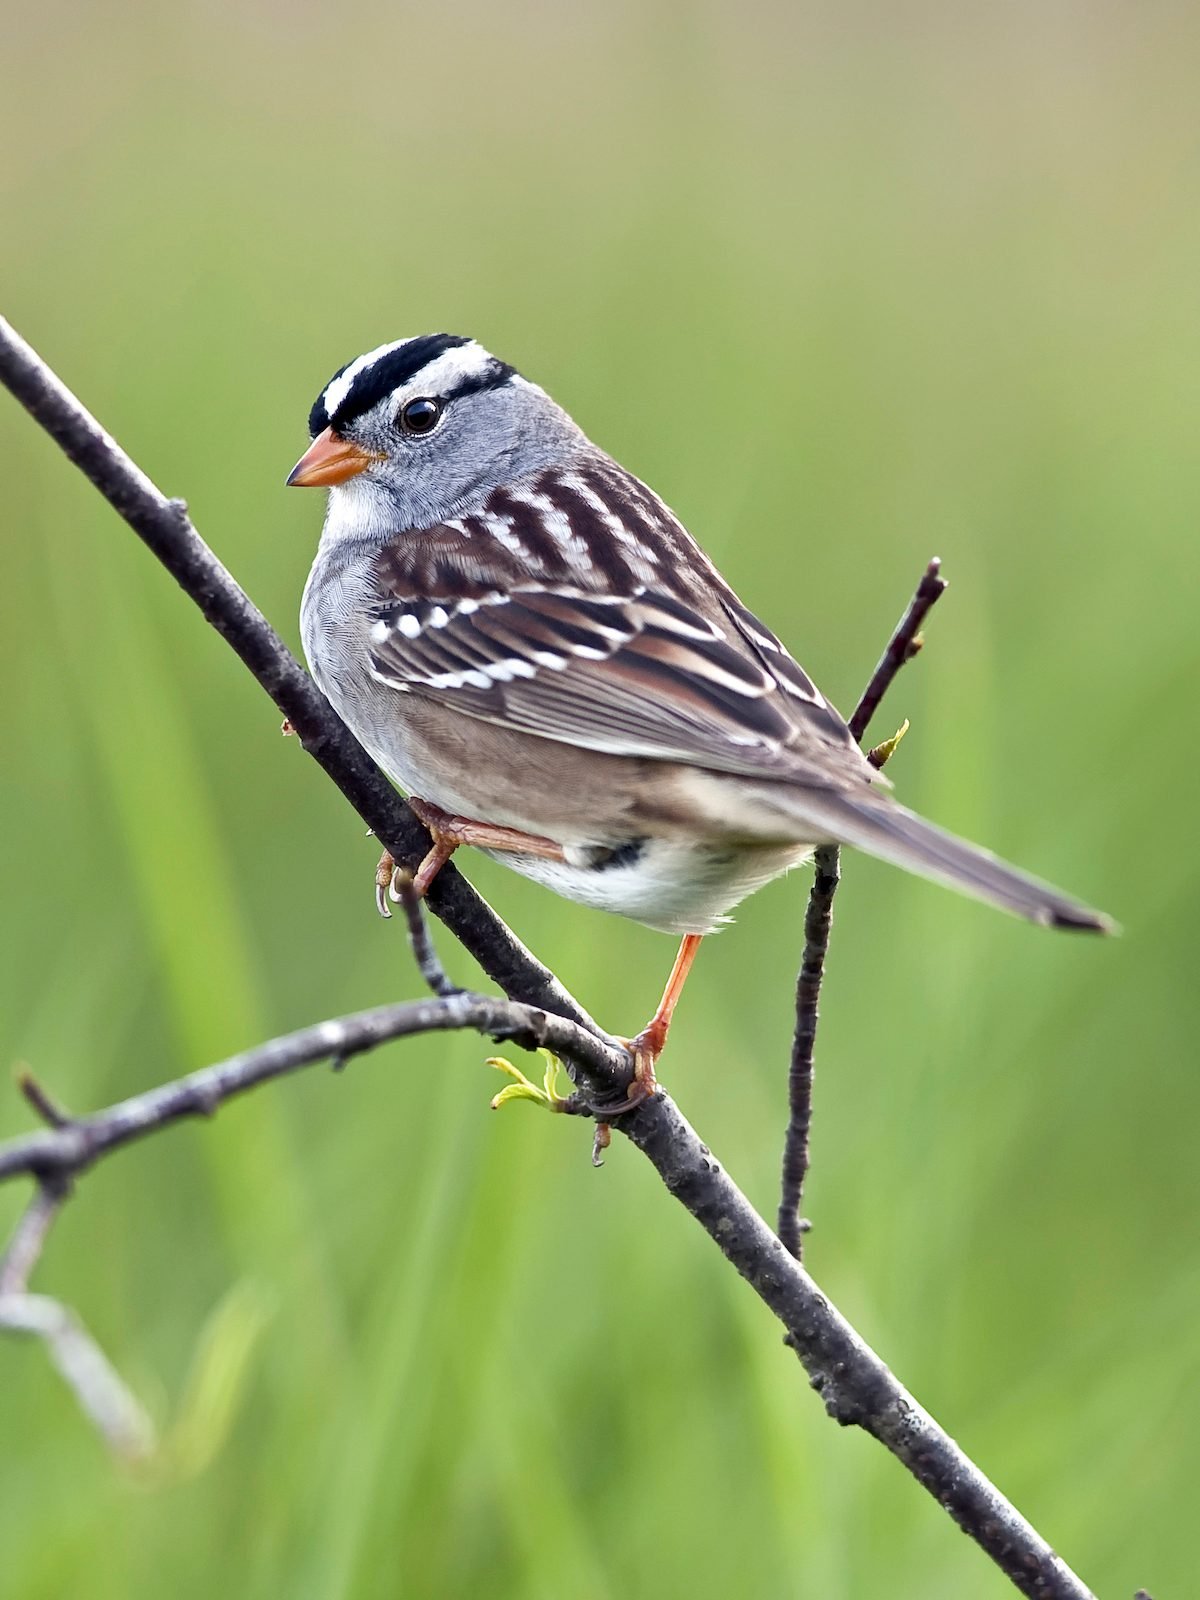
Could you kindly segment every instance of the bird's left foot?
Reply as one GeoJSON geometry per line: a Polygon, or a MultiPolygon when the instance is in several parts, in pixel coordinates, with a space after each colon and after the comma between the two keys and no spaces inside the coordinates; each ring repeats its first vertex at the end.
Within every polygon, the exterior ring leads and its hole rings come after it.
{"type": "MultiPolygon", "coordinates": [[[[430,832],[433,842],[412,880],[411,889],[419,899],[424,897],[441,869],[461,845],[532,855],[559,861],[564,859],[562,846],[545,837],[524,833],[519,830],[450,814],[417,797],[409,797],[409,807],[430,832]]],[[[375,874],[377,910],[385,918],[392,916],[387,902],[399,903],[402,897],[398,876],[400,870],[390,852],[384,850],[375,874]]]]}
{"type": "Polygon", "coordinates": [[[604,1106],[605,1115],[619,1115],[636,1108],[658,1092],[658,1083],[655,1072],[656,1063],[665,1046],[666,1028],[656,1029],[653,1022],[632,1038],[617,1036],[633,1058],[634,1074],[625,1100],[612,1107],[604,1106]]]}
{"type": "Polygon", "coordinates": [[[653,1096],[659,1090],[654,1068],[665,1047],[674,1012],[702,939],[702,935],[690,934],[684,936],[659,1006],[651,1020],[635,1037],[621,1040],[633,1057],[634,1074],[626,1100],[617,1106],[605,1109],[606,1114],[620,1114],[634,1108],[653,1096]]]}

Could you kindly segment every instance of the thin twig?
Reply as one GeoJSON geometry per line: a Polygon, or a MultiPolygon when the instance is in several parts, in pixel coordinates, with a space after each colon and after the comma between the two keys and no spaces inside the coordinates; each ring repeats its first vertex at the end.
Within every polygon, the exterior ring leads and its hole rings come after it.
{"type": "Polygon", "coordinates": [[[412,873],[399,871],[393,875],[393,885],[397,890],[406,919],[412,953],[419,972],[427,987],[437,996],[446,997],[462,992],[460,987],[455,985],[446,972],[430,934],[422,903],[415,891],[412,873]]]}
{"type": "Polygon", "coordinates": [[[49,1128],[0,1145],[0,1181],[31,1174],[38,1184],[0,1262],[0,1330],[37,1336],[45,1343],[54,1363],[114,1453],[129,1460],[144,1457],[154,1448],[154,1430],[142,1407],[75,1314],[55,1299],[28,1292],[27,1283],[74,1178],[117,1149],[185,1117],[211,1117],[224,1103],[258,1085],[326,1059],[341,1064],[388,1041],[425,1032],[466,1028],[528,1046],[552,1048],[596,1096],[626,1096],[630,1079],[629,1055],[617,1041],[606,1042],[580,1025],[519,1002],[463,992],[451,987],[426,931],[419,904],[409,897],[414,944],[427,982],[439,985],[439,998],[377,1008],[300,1030],[82,1118],[65,1117],[43,1089],[31,1094],[32,1077],[23,1073],[20,1087],[49,1128]]]}
{"type": "Polygon", "coordinates": [[[521,1002],[463,991],[453,995],[381,1006],[304,1028],[122,1101],[102,1112],[0,1144],[0,1182],[24,1174],[43,1180],[79,1175],[115,1149],[182,1119],[212,1116],[222,1104],[254,1087],[320,1061],[350,1059],[391,1040],[427,1032],[468,1029],[529,1048],[550,1047],[597,1096],[627,1095],[630,1078],[628,1054],[616,1040],[608,1041],[577,1024],[521,1002]]]}
{"type": "MultiPolygon", "coordinates": [[[[862,1427],[881,1440],[1022,1591],[1036,1600],[1094,1600],[1090,1592],[869,1349],[754,1210],[661,1090],[615,1124],[650,1159],[669,1191],[683,1204],[781,1321],[831,1416],[862,1427]]],[[[414,1002],[397,1028],[394,1006],[359,1015],[366,1032],[350,1037],[338,1023],[303,1031],[310,1042],[296,1054],[296,1034],[213,1068],[58,1128],[47,1129],[0,1147],[0,1177],[77,1172],[117,1147],[181,1117],[211,1111],[227,1097],[312,1060],[345,1057],[379,1043],[380,1018],[392,1017],[391,1038],[432,1028],[464,1027],[549,1045],[606,1093],[615,1076],[627,1083],[628,1059],[453,870],[447,866],[434,884],[429,905],[511,999],[507,1002],[467,994],[414,1002]]],[[[399,863],[415,866],[428,840],[250,601],[200,539],[180,502],[166,500],[23,340],[0,318],[0,381],[4,382],[163,562],[280,707],[302,740],[399,863]]]]}
{"type": "MultiPolygon", "coordinates": [[[[802,1218],[803,1192],[809,1168],[815,1043],[819,1013],[819,1000],[832,924],[833,902],[840,879],[840,851],[837,845],[821,845],[814,853],[814,878],[805,918],[805,946],[797,980],[795,1003],[796,1020],[788,1076],[789,1120],[785,1137],[777,1227],[780,1238],[792,1256],[801,1259],[807,1223],[802,1218]]],[[[848,723],[851,733],[859,744],[876,710],[901,667],[920,650],[922,623],[948,584],[940,575],[940,559],[931,559],[848,723]]],[[[891,751],[881,748],[870,753],[873,764],[882,767],[891,751]]]]}
{"type": "Polygon", "coordinates": [[[895,630],[849,722],[849,728],[856,741],[860,743],[885,694],[902,666],[919,652],[924,642],[920,630],[928,613],[949,585],[940,573],[940,558],[934,557],[930,561],[906,610],[895,630]]]}
{"type": "MultiPolygon", "coordinates": [[[[55,1365],[74,1393],[78,1403],[117,1456],[131,1461],[144,1457],[153,1449],[154,1428],[144,1410],[74,1313],[54,1299],[27,1291],[29,1278],[41,1254],[56,1216],[70,1191],[70,1179],[58,1175],[39,1182],[33,1196],[17,1224],[0,1263],[0,1330],[41,1338],[55,1365]]],[[[59,1120],[52,1125],[58,1128],[67,1125],[59,1120]]]]}
{"type": "Polygon", "coordinates": [[[823,846],[814,853],[814,878],[805,915],[805,945],[796,985],[796,1021],[788,1075],[789,1120],[785,1138],[777,1230],[784,1247],[798,1260],[802,1259],[803,1237],[809,1225],[801,1215],[803,1191],[809,1165],[815,1037],[819,1013],[818,1006],[826,951],[831,929],[833,900],[840,878],[840,852],[836,846],[823,846]]]}
{"type": "Polygon", "coordinates": [[[27,1102],[41,1119],[50,1126],[57,1127],[67,1125],[71,1120],[70,1116],[33,1076],[26,1068],[18,1073],[17,1082],[19,1090],[27,1102]]]}
{"type": "MultiPolygon", "coordinates": [[[[670,1097],[661,1091],[617,1124],[648,1157],[673,1195],[695,1216],[726,1257],[782,1322],[831,1418],[862,1427],[883,1442],[1028,1595],[1044,1600],[1095,1600],[1087,1589],[901,1385],[781,1244],[696,1134],[670,1097]]],[[[213,1114],[222,1104],[253,1087],[331,1057],[366,1053],[389,1040],[435,1030],[462,1029],[584,1053],[596,1074],[625,1073],[625,1052],[605,1046],[585,1029],[515,1002],[464,994],[375,1009],[303,1029],[69,1123],[0,1145],[0,1180],[23,1174],[63,1178],[81,1173],[122,1146],[182,1118],[213,1114]]],[[[66,1329],[45,1307],[27,1307],[37,1296],[13,1296],[2,1304],[27,1306],[7,1326],[42,1333],[60,1361],[78,1329],[66,1329]]]]}
{"type": "Polygon", "coordinates": [[[35,1336],[44,1343],[56,1368],[73,1392],[80,1406],[114,1454],[131,1462],[149,1457],[155,1446],[155,1429],[144,1409],[75,1314],[58,1301],[44,1295],[27,1293],[0,1295],[0,1331],[35,1336]]]}
{"type": "Polygon", "coordinates": [[[40,1182],[24,1212],[16,1224],[0,1263],[0,1297],[24,1294],[34,1267],[39,1259],[52,1226],[69,1192],[69,1183],[60,1179],[40,1182]]]}

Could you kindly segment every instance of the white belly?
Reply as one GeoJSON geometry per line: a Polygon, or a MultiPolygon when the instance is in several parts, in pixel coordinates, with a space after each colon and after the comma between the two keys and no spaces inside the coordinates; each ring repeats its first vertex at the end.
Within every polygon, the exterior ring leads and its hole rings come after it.
{"type": "Polygon", "coordinates": [[[651,927],[676,934],[710,932],[728,919],[728,913],[746,896],[808,857],[812,846],[724,846],[694,845],[671,839],[645,839],[632,859],[619,859],[610,865],[574,866],[537,857],[490,851],[493,858],[569,899],[627,917],[651,927]]]}

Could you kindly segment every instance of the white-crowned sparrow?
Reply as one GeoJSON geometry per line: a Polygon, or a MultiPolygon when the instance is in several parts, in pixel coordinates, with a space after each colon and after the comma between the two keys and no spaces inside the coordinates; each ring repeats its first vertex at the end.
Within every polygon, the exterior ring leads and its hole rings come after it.
{"type": "Polygon", "coordinates": [[[468,339],[439,333],[387,343],[341,368],[310,411],[311,444],[287,482],[331,487],[323,533],[302,601],[302,640],[314,678],[347,724],[433,828],[436,845],[417,879],[422,890],[458,843],[471,843],[566,897],[686,936],[660,1013],[638,1039],[646,1081],[697,944],[742,898],[829,840],[851,845],[1043,924],[1106,931],[1107,918],[903,809],[857,747],[845,723],[774,634],[748,611],[663,501],[594,444],[543,390],[468,339]]]}

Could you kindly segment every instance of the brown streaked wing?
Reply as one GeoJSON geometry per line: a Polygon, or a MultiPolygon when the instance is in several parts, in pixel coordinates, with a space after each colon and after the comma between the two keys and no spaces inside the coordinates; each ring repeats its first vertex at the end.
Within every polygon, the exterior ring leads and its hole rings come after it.
{"type": "Polygon", "coordinates": [[[673,595],[664,601],[650,592],[621,598],[530,588],[461,603],[452,599],[423,613],[401,601],[379,614],[372,635],[372,668],[378,680],[474,717],[566,743],[627,755],[676,760],[732,772],[781,774],[805,765],[812,741],[798,741],[794,705],[736,635],[729,637],[673,595]]]}
{"type": "Polygon", "coordinates": [[[844,780],[846,755],[857,753],[844,723],[772,632],[744,607],[662,500],[624,469],[597,453],[491,492],[478,514],[398,536],[378,560],[379,599],[374,612],[372,668],[381,681],[484,720],[571,744],[625,754],[678,760],[729,772],[791,774],[808,783],[844,780]]]}

